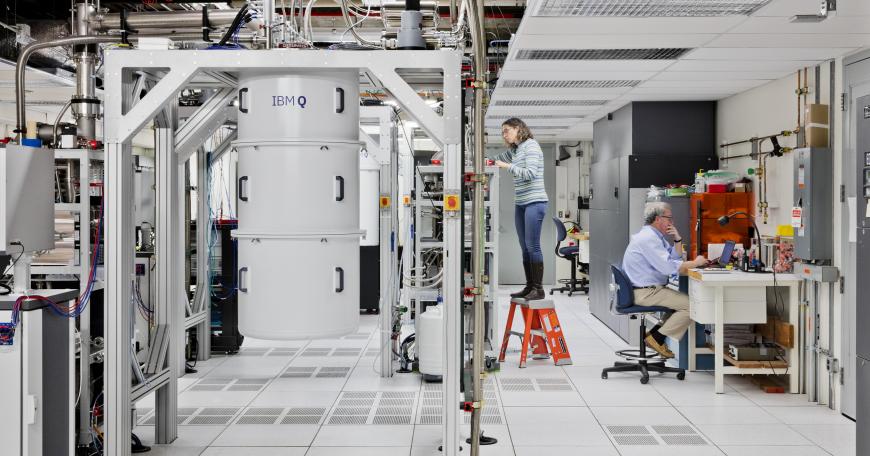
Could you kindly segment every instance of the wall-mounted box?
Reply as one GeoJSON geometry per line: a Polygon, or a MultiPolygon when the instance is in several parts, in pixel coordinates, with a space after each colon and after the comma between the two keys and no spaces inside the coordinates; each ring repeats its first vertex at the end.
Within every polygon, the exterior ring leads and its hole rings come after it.
{"type": "Polygon", "coordinates": [[[55,198],[54,167],[54,153],[52,149],[30,147],[10,144],[0,150],[0,221],[0,252],[16,255],[23,250],[29,252],[54,249],[54,206],[55,198]],[[14,242],[22,245],[11,244],[14,242]]]}

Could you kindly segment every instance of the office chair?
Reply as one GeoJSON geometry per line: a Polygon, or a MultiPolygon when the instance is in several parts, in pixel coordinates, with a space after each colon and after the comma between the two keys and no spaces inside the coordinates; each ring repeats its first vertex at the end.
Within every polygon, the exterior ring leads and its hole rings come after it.
{"type": "MultiPolygon", "coordinates": [[[[576,292],[581,291],[588,294],[588,279],[584,278],[580,279],[577,278],[577,268],[579,253],[579,246],[576,245],[572,246],[560,247],[561,242],[565,240],[567,236],[567,231],[565,227],[565,223],[571,224],[576,226],[575,222],[567,222],[563,223],[558,217],[552,217],[556,226],[557,236],[555,251],[556,256],[567,260],[571,262],[571,279],[560,279],[557,281],[565,286],[550,289],[550,296],[556,291],[562,293],[567,291],[569,296],[576,292]]],[[[584,273],[588,274],[588,264],[581,265],[584,273]]]]}
{"type": "Polygon", "coordinates": [[[610,285],[610,298],[611,312],[617,315],[630,315],[631,319],[640,319],[640,345],[638,350],[632,349],[617,351],[616,355],[627,361],[621,362],[616,362],[613,367],[604,368],[601,375],[602,379],[607,379],[610,372],[642,372],[640,383],[645,384],[649,382],[649,371],[664,373],[676,373],[677,380],[685,380],[685,370],[665,366],[665,359],[656,353],[648,354],[644,340],[646,333],[646,314],[658,312],[671,312],[669,308],[653,306],[649,307],[636,305],[634,301],[634,288],[624,272],[618,267],[610,264],[613,280],[610,285]]]}

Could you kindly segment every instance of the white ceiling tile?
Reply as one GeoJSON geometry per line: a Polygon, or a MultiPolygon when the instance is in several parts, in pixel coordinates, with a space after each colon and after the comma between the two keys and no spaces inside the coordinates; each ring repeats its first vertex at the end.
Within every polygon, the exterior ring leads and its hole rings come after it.
{"type": "MultiPolygon", "coordinates": [[[[771,34],[775,33],[794,34],[855,34],[868,33],[868,18],[864,16],[849,16],[832,14],[828,19],[815,23],[794,23],[790,21],[790,17],[751,17],[727,33],[771,34]]],[[[865,0],[859,0],[863,2],[870,3],[865,0]]],[[[841,0],[837,3],[846,3],[841,0]]]]}
{"type": "MultiPolygon", "coordinates": [[[[775,0],[770,3],[753,14],[753,17],[775,16],[776,17],[790,17],[796,14],[816,14],[820,11],[821,0],[775,0]]],[[[837,2],[841,4],[846,2],[837,2]]]]}
{"type": "Polygon", "coordinates": [[[573,79],[596,80],[643,80],[648,79],[658,74],[658,71],[585,71],[581,74],[570,73],[565,71],[553,72],[548,72],[507,69],[503,69],[500,75],[500,80],[516,79],[521,80],[536,80],[543,79],[550,80],[573,79]]]}
{"type": "Polygon", "coordinates": [[[690,52],[682,58],[686,60],[759,60],[763,61],[772,60],[824,60],[836,58],[854,50],[854,48],[701,48],[690,52]]]}
{"type": "Polygon", "coordinates": [[[788,73],[799,68],[812,66],[820,62],[816,60],[790,61],[778,60],[755,61],[741,60],[679,60],[667,69],[667,72],[689,71],[698,72],[739,71],[767,71],[788,73]]]}
{"type": "Polygon", "coordinates": [[[537,17],[525,16],[518,30],[518,35],[546,34],[559,36],[584,34],[589,35],[601,34],[605,35],[614,34],[717,34],[723,33],[736,26],[748,18],[741,16],[737,17],[705,18],[599,18],[577,17],[537,17]]]}
{"type": "Polygon", "coordinates": [[[511,44],[511,49],[573,49],[577,48],[588,49],[617,49],[650,48],[700,47],[716,38],[718,34],[617,34],[605,33],[585,35],[582,29],[578,29],[573,33],[580,36],[561,35],[559,39],[554,39],[553,34],[528,34],[517,36],[511,44]]]}
{"type": "Polygon", "coordinates": [[[711,94],[694,94],[690,93],[676,94],[635,93],[627,95],[624,99],[626,102],[639,101],[712,101],[724,99],[734,94],[733,93],[711,94]]]}
{"type": "MultiPolygon", "coordinates": [[[[789,48],[826,48],[861,47],[870,45],[870,33],[860,34],[735,34],[722,35],[708,43],[705,47],[737,47],[754,48],[758,47],[789,48]]],[[[867,26],[868,32],[870,32],[870,25],[867,26]]]]}
{"type": "Polygon", "coordinates": [[[635,88],[635,89],[623,96],[623,98],[631,96],[635,94],[661,94],[665,95],[670,94],[703,94],[716,95],[726,93],[736,93],[740,91],[735,89],[716,87],[652,87],[640,88],[635,88]]]}
{"type": "Polygon", "coordinates": [[[733,90],[740,91],[766,83],[768,80],[649,80],[639,85],[637,89],[651,88],[670,89],[690,89],[703,88],[719,90],[733,90]]]}
{"type": "Polygon", "coordinates": [[[694,81],[699,80],[706,81],[729,80],[769,80],[778,79],[788,73],[784,71],[698,71],[694,72],[684,71],[675,71],[673,67],[648,79],[652,80],[683,81],[694,81]]]}
{"type": "Polygon", "coordinates": [[[607,100],[617,98],[632,88],[630,87],[615,89],[576,89],[554,88],[507,88],[501,87],[497,89],[500,98],[517,98],[528,97],[551,98],[584,99],[607,100]]]}

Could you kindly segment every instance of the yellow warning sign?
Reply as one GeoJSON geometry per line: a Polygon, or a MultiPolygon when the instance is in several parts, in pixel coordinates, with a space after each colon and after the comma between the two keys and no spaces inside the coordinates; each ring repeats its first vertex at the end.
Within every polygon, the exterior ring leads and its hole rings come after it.
{"type": "Polygon", "coordinates": [[[459,211],[459,195],[453,194],[445,194],[444,199],[444,209],[448,211],[459,211]]]}
{"type": "Polygon", "coordinates": [[[380,208],[384,209],[390,207],[391,203],[391,198],[387,196],[381,196],[380,199],[380,208]]]}

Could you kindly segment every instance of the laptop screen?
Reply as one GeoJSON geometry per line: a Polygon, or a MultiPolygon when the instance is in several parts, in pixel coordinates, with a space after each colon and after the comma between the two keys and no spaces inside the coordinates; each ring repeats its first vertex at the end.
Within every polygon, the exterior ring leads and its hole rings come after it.
{"type": "Polygon", "coordinates": [[[721,267],[725,267],[730,263],[736,243],[730,240],[725,242],[725,244],[718,262],[721,267]]]}

